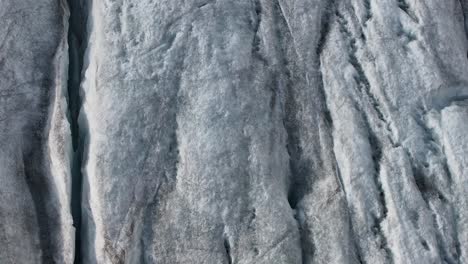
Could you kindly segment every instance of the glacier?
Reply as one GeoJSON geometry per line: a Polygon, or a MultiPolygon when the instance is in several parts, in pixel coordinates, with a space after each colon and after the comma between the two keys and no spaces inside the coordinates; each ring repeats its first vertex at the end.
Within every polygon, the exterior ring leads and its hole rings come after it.
{"type": "Polygon", "coordinates": [[[468,63],[468,0],[388,0],[190,0],[0,0],[0,246],[0,263],[143,264],[148,263],[304,263],[309,264],[332,263],[468,263],[468,63]]]}

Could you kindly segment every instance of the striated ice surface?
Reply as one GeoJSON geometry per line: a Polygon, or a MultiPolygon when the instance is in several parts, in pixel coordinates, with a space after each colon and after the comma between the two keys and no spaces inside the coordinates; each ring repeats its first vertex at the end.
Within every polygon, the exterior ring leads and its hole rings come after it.
{"type": "Polygon", "coordinates": [[[464,0],[340,0],[76,0],[62,1],[40,0],[0,0],[0,263],[84,263],[89,264],[200,263],[281,263],[382,263],[397,264],[416,263],[468,263],[468,2],[464,0]]]}
{"type": "Polygon", "coordinates": [[[60,1],[42,0],[24,0],[18,1],[0,0],[0,263],[73,263],[74,253],[74,236],[75,232],[70,211],[70,168],[71,148],[66,99],[68,58],[67,45],[68,10],[65,3],[60,1]]]}

